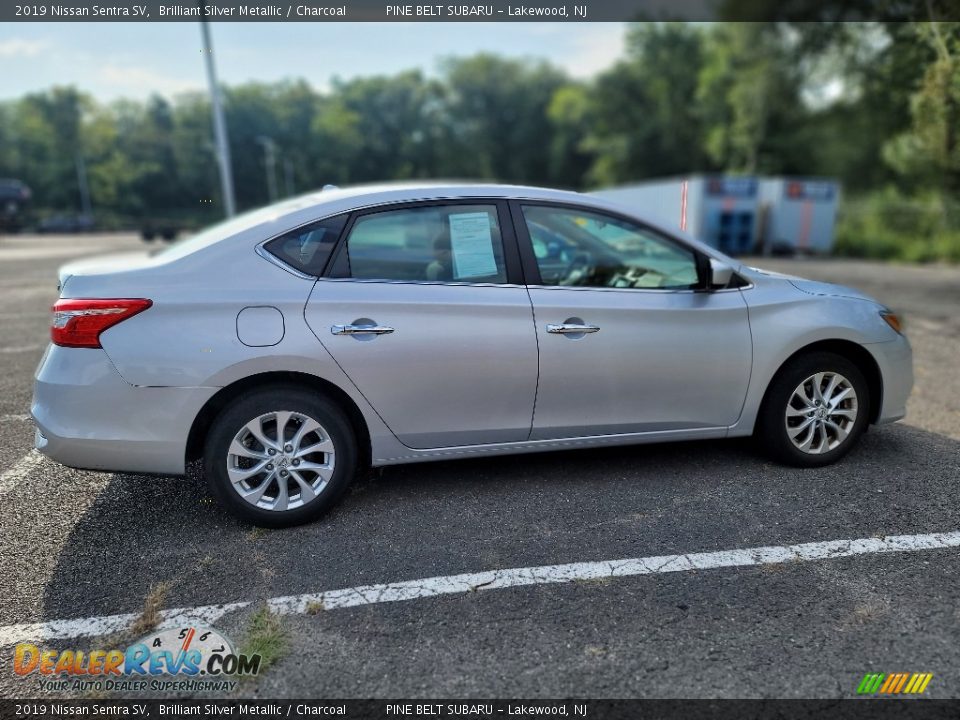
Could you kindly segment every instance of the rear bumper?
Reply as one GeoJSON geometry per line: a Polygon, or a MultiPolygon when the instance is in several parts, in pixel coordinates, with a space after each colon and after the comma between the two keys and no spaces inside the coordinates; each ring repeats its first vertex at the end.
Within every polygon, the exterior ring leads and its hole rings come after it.
{"type": "Polygon", "coordinates": [[[48,457],[69,467],[115,472],[135,472],[177,475],[184,473],[186,443],[191,425],[204,404],[219,388],[137,387],[123,380],[104,351],[99,349],[66,348],[50,345],[37,370],[31,412],[37,428],[35,443],[38,450],[48,457]]]}
{"type": "Polygon", "coordinates": [[[912,350],[906,336],[898,336],[897,339],[888,342],[869,344],[865,346],[877,363],[881,374],[883,390],[881,406],[876,424],[895,422],[906,416],[906,404],[914,383],[912,356],[912,350]]]}

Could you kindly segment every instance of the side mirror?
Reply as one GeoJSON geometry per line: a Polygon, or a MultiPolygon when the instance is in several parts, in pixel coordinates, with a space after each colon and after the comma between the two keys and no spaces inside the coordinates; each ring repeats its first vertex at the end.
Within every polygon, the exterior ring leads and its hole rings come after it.
{"type": "Polygon", "coordinates": [[[709,287],[712,289],[721,289],[728,286],[733,276],[733,268],[722,261],[710,257],[710,270],[709,287]]]}

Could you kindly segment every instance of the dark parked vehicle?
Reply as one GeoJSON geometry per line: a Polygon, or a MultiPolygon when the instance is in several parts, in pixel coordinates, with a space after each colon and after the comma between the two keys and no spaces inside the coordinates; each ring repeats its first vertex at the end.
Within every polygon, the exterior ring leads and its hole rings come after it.
{"type": "Polygon", "coordinates": [[[165,241],[170,242],[174,240],[181,229],[182,223],[171,220],[153,218],[141,221],[141,236],[144,241],[150,242],[159,237],[165,241]]]}
{"type": "Polygon", "coordinates": [[[39,223],[37,227],[38,232],[43,233],[76,233],[89,232],[93,231],[95,224],[94,219],[91,215],[83,214],[72,215],[68,214],[58,214],[46,218],[39,223]]]}
{"type": "Polygon", "coordinates": [[[32,195],[30,189],[21,181],[17,179],[0,179],[0,231],[15,231],[22,227],[23,221],[23,212],[32,195]]]}

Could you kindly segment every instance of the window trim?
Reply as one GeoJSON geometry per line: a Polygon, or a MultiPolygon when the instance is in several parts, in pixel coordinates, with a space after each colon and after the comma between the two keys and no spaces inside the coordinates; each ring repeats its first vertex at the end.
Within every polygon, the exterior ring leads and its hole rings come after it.
{"type": "Polygon", "coordinates": [[[345,231],[350,219],[351,211],[342,211],[311,220],[272,236],[258,243],[254,249],[256,254],[269,262],[301,279],[318,280],[328,269],[345,231]],[[333,241],[331,250],[320,273],[316,274],[311,274],[291,264],[265,247],[273,242],[293,233],[301,232],[315,225],[328,222],[339,217],[345,218],[337,238],[333,241]]]}
{"type": "Polygon", "coordinates": [[[255,248],[255,253],[265,260],[300,279],[312,280],[316,280],[317,276],[311,275],[291,265],[278,257],[265,248],[265,245],[271,241],[267,240],[258,244],[255,248]]]}
{"type": "Polygon", "coordinates": [[[375,205],[352,211],[342,231],[321,278],[327,280],[374,283],[415,284],[481,287],[506,287],[521,286],[525,284],[521,258],[518,249],[518,243],[507,198],[472,196],[468,197],[406,201],[375,205]],[[365,278],[350,277],[349,260],[346,247],[348,239],[358,219],[369,215],[429,207],[462,206],[483,206],[494,206],[496,212],[503,251],[506,279],[504,283],[474,282],[467,280],[436,281],[365,278]]]}
{"type": "Polygon", "coordinates": [[[509,204],[519,250],[528,287],[534,287],[541,289],[582,290],[628,292],[688,293],[709,291],[707,283],[709,268],[709,258],[698,249],[678,238],[637,218],[603,208],[598,208],[580,204],[557,201],[511,199],[509,204]],[[523,206],[550,207],[608,217],[634,225],[655,235],[663,237],[693,255],[697,273],[697,283],[694,287],[670,288],[626,288],[591,286],[573,286],[551,285],[543,283],[530,234],[523,211],[523,206]]]}

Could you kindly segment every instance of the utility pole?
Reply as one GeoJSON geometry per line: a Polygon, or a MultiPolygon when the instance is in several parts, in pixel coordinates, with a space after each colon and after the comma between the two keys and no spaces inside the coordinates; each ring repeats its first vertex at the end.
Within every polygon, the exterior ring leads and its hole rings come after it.
{"type": "Polygon", "coordinates": [[[292,161],[286,157],[283,164],[284,168],[286,197],[291,197],[295,194],[294,183],[294,170],[292,161]]]}
{"type": "Polygon", "coordinates": [[[213,124],[222,194],[226,217],[233,217],[236,213],[232,169],[226,123],[224,118],[220,90],[217,79],[213,56],[212,41],[208,23],[205,14],[206,4],[205,0],[200,0],[201,22],[201,27],[203,46],[200,52],[205,55],[206,63],[206,71],[211,102],[213,124]]]}
{"type": "Polygon", "coordinates": [[[82,214],[89,217],[92,213],[92,208],[85,164],[81,153],[77,152],[75,156],[75,160],[81,204],[82,214]]]}
{"type": "Polygon", "coordinates": [[[265,159],[266,181],[268,192],[268,197],[271,204],[277,201],[278,197],[278,186],[276,174],[276,142],[269,136],[262,135],[257,137],[257,142],[263,146],[265,159]]]}

